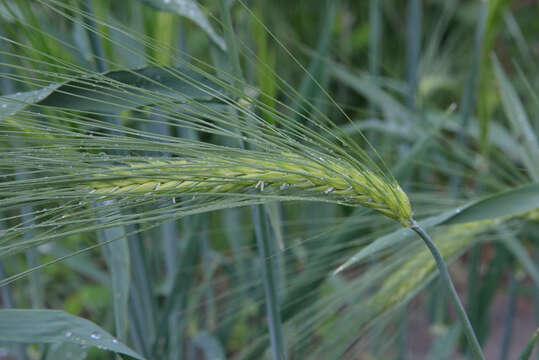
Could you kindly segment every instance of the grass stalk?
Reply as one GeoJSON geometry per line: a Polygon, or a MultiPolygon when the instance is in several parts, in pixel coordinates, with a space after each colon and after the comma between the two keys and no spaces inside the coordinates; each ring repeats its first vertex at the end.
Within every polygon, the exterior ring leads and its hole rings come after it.
{"type": "Polygon", "coordinates": [[[420,0],[408,0],[407,19],[407,39],[406,74],[408,86],[408,108],[413,111],[415,109],[416,101],[416,94],[418,83],[418,73],[421,49],[422,25],[422,5],[420,0]]]}
{"type": "Polygon", "coordinates": [[[90,0],[84,0],[81,4],[81,10],[87,14],[87,16],[84,16],[84,22],[87,27],[87,32],[90,43],[91,50],[94,56],[95,65],[97,70],[101,73],[107,71],[108,67],[104,59],[105,59],[104,51],[102,42],[97,33],[97,25],[94,19],[91,5],[90,0]]]}
{"type": "MultiPolygon", "coordinates": [[[[286,359],[286,354],[284,345],[282,325],[280,315],[280,309],[277,296],[278,292],[277,281],[270,256],[271,250],[270,238],[268,235],[268,219],[264,216],[265,210],[262,206],[253,205],[251,208],[253,223],[260,261],[262,262],[262,270],[268,321],[270,340],[273,358],[277,360],[282,360],[286,359]]],[[[240,64],[236,40],[234,36],[233,26],[231,16],[225,0],[220,0],[220,10],[225,30],[225,38],[235,80],[234,81],[235,89],[242,89],[243,85],[240,80],[243,77],[240,64]]],[[[240,147],[245,149],[245,144],[240,139],[240,147]]]]}
{"type": "Polygon", "coordinates": [[[283,360],[287,358],[284,345],[283,334],[278,301],[278,292],[276,275],[273,268],[271,258],[272,254],[270,241],[268,234],[268,222],[260,206],[253,206],[252,208],[256,239],[259,256],[262,263],[262,274],[266,299],[266,304],[269,330],[273,357],[279,360],[283,360]]]}
{"type": "Polygon", "coordinates": [[[515,316],[518,283],[513,272],[510,276],[509,287],[509,297],[507,306],[504,318],[504,331],[500,359],[504,360],[508,358],[512,338],[513,328],[513,320],[515,316]]]}
{"type": "MultiPolygon", "coordinates": [[[[2,287],[0,292],[1,296],[0,300],[1,300],[4,310],[5,309],[15,308],[15,304],[12,291],[9,286],[2,287]]],[[[26,348],[25,344],[16,344],[14,350],[15,354],[17,355],[17,359],[23,360],[27,360],[29,359],[26,352],[26,348]]],[[[4,263],[0,260],[0,279],[6,278],[7,274],[4,267],[4,263]]]]}
{"type": "Polygon", "coordinates": [[[474,358],[479,359],[485,359],[473,328],[471,324],[452,281],[447,267],[438,249],[430,237],[420,225],[414,221],[412,223],[411,229],[416,232],[425,243],[432,255],[436,263],[442,279],[453,301],[465,334],[473,351],[474,358]]]}

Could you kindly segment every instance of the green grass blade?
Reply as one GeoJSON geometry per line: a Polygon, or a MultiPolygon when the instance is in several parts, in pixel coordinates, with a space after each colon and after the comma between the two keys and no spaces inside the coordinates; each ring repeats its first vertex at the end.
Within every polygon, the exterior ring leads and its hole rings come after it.
{"type": "Polygon", "coordinates": [[[123,226],[103,230],[101,233],[102,238],[101,242],[106,242],[103,248],[109,269],[111,280],[111,286],[115,322],[116,336],[120,341],[125,342],[127,337],[128,315],[128,300],[130,284],[130,264],[129,249],[123,226]]]}
{"type": "Polygon", "coordinates": [[[539,145],[536,134],[529,120],[523,105],[518,96],[514,88],[509,81],[498,59],[494,56],[493,61],[494,72],[499,86],[501,98],[504,110],[512,126],[512,130],[514,138],[522,138],[522,158],[531,176],[534,181],[539,181],[539,145]]]}
{"type": "Polygon", "coordinates": [[[131,261],[131,282],[129,300],[130,317],[133,321],[134,330],[142,346],[143,352],[145,356],[150,357],[152,344],[155,340],[157,331],[156,322],[157,313],[154,295],[155,287],[152,286],[152,281],[147,260],[146,252],[142,239],[137,232],[129,237],[129,257],[131,261]]]}
{"type": "Polygon", "coordinates": [[[259,253],[259,258],[261,262],[262,272],[266,301],[267,316],[273,356],[275,360],[285,360],[287,359],[281,322],[281,314],[279,308],[277,281],[272,260],[273,253],[272,248],[269,242],[273,240],[269,237],[268,220],[266,219],[262,208],[254,206],[252,211],[253,215],[253,220],[255,227],[257,246],[259,253]]]}
{"type": "Polygon", "coordinates": [[[409,0],[407,3],[407,16],[406,21],[407,25],[406,34],[406,77],[408,85],[408,97],[407,95],[408,108],[412,111],[414,111],[416,104],[416,96],[418,80],[418,73],[420,58],[422,39],[422,4],[420,0],[409,0]]]}
{"type": "MultiPolygon", "coordinates": [[[[472,202],[459,208],[447,211],[439,215],[428,218],[419,222],[423,228],[429,228],[441,225],[450,225],[511,216],[518,215],[537,208],[537,204],[539,204],[539,184],[532,184],[522,186],[518,188],[498,193],[480,200],[472,202]]],[[[362,249],[333,272],[337,273],[347,268],[362,261],[379,252],[391,247],[397,246],[405,242],[410,241],[412,234],[408,229],[399,229],[394,232],[378,239],[362,249]]]]}
{"type": "Polygon", "coordinates": [[[349,70],[345,67],[336,63],[331,63],[330,65],[332,76],[337,80],[348,86],[371,102],[374,105],[381,109],[388,114],[388,117],[394,116],[404,122],[409,118],[409,110],[396,99],[384,90],[375,82],[373,80],[355,73],[349,70]]]}
{"type": "Polygon", "coordinates": [[[308,112],[308,104],[302,99],[312,99],[317,97],[320,84],[324,79],[328,64],[323,59],[327,57],[333,25],[337,11],[341,3],[341,0],[325,0],[324,4],[322,24],[319,31],[320,33],[316,49],[310,64],[300,84],[298,92],[298,102],[296,102],[294,112],[296,115],[296,121],[300,120],[302,108],[308,112]]]}
{"type": "MultiPolygon", "coordinates": [[[[87,254],[79,254],[78,256],[65,258],[62,262],[75,272],[89,278],[96,282],[109,287],[111,283],[109,274],[100,268],[99,265],[95,264],[87,254]]],[[[53,243],[41,250],[42,253],[57,258],[68,256],[71,252],[60,244],[58,243],[53,243]]]]}
{"type": "Polygon", "coordinates": [[[511,3],[511,0],[496,0],[492,1],[487,1],[488,7],[488,13],[485,30],[485,37],[482,51],[480,69],[481,73],[480,78],[477,107],[477,115],[480,131],[480,146],[483,154],[488,154],[489,145],[488,140],[488,134],[491,123],[492,113],[492,109],[489,103],[489,99],[492,87],[492,77],[491,73],[492,69],[490,65],[490,57],[494,47],[496,39],[500,32],[504,13],[511,3]]]}
{"type": "Polygon", "coordinates": [[[441,225],[446,225],[506,217],[520,214],[537,208],[539,201],[539,183],[534,183],[495,194],[461,207],[453,212],[452,216],[439,223],[441,225]]]}
{"type": "Polygon", "coordinates": [[[148,5],[160,10],[177,14],[188,18],[198,25],[203,30],[204,30],[209,37],[222,51],[226,51],[227,49],[225,42],[222,37],[217,34],[206,16],[195,0],[140,0],[148,5]]]}
{"type": "Polygon", "coordinates": [[[539,268],[536,261],[532,258],[526,248],[516,236],[504,226],[500,224],[498,230],[502,236],[501,242],[520,264],[528,274],[532,280],[535,285],[536,289],[539,289],[539,268]]]}
{"type": "Polygon", "coordinates": [[[115,113],[147,105],[152,105],[174,101],[179,103],[191,100],[208,101],[215,99],[221,90],[212,82],[198,74],[186,69],[170,69],[155,67],[147,67],[142,69],[111,71],[96,77],[82,77],[71,79],[67,76],[67,81],[61,84],[52,84],[42,89],[4,97],[0,100],[5,106],[0,106],[0,119],[3,119],[24,109],[29,105],[38,105],[56,107],[81,111],[88,111],[104,113],[115,113]]]}
{"type": "Polygon", "coordinates": [[[513,273],[511,273],[509,281],[509,292],[508,297],[509,297],[507,306],[505,310],[504,319],[504,329],[503,340],[500,352],[500,360],[506,360],[508,357],[508,355],[511,344],[513,332],[513,326],[515,315],[517,295],[518,286],[518,282],[513,273]]]}
{"type": "Polygon", "coordinates": [[[108,66],[105,60],[105,55],[103,45],[101,39],[97,30],[97,25],[94,19],[93,15],[93,11],[92,7],[91,0],[83,0],[80,4],[82,12],[88,14],[83,19],[87,29],[87,34],[89,39],[91,50],[94,60],[95,65],[98,72],[102,73],[108,70],[108,66]]]}
{"type": "Polygon", "coordinates": [[[137,359],[144,359],[144,358],[117,340],[104,330],[90,321],[56,310],[0,310],[0,338],[4,341],[18,343],[59,343],[66,342],[75,343],[80,345],[93,346],[114,352],[127,355],[137,359]]]}
{"type": "Polygon", "coordinates": [[[535,345],[539,340],[539,329],[537,329],[532,335],[528,343],[521,353],[518,358],[518,360],[529,360],[532,354],[535,345]]]}

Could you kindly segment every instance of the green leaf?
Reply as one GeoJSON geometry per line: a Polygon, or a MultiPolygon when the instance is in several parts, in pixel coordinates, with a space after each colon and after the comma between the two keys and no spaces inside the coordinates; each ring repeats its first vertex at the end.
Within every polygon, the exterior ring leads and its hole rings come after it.
{"type": "Polygon", "coordinates": [[[226,51],[226,45],[222,37],[217,34],[211,25],[208,19],[196,2],[193,0],[140,0],[148,5],[159,10],[165,11],[177,14],[188,18],[198,25],[203,30],[204,30],[213,42],[218,45],[221,50],[226,51]]]}
{"type": "Polygon", "coordinates": [[[130,282],[130,264],[129,249],[124,227],[115,227],[104,229],[100,234],[101,241],[106,243],[102,249],[106,255],[107,262],[110,272],[113,296],[113,302],[116,336],[123,341],[127,338],[128,316],[128,301],[130,282]]]}
{"type": "Polygon", "coordinates": [[[54,84],[38,90],[17,93],[1,97],[0,102],[0,120],[3,120],[8,117],[24,109],[31,104],[36,104],[46,98],[52,93],[59,87],[62,85],[58,84],[54,84]]]}
{"type": "MultiPolygon", "coordinates": [[[[425,229],[441,225],[451,225],[516,215],[537,208],[539,203],[539,183],[535,183],[493,195],[466,205],[420,221],[419,224],[425,229]]],[[[403,228],[380,238],[366,246],[340,266],[334,271],[334,275],[353,265],[358,263],[379,252],[394,246],[400,245],[416,235],[407,228],[403,228]]]]}
{"type": "Polygon", "coordinates": [[[534,183],[507,191],[498,193],[467,205],[462,208],[457,209],[452,216],[439,223],[439,225],[449,225],[497,218],[511,216],[523,213],[537,208],[539,204],[539,183],[534,183]]]}
{"type": "Polygon", "coordinates": [[[331,67],[332,76],[338,81],[348,86],[359,94],[363,96],[372,103],[372,104],[388,113],[397,117],[404,122],[410,117],[408,110],[390,94],[384,91],[372,77],[358,75],[349,70],[345,67],[336,63],[331,63],[330,69],[331,67]]]}
{"type": "Polygon", "coordinates": [[[512,232],[501,225],[499,231],[503,237],[501,241],[517,260],[529,275],[532,280],[535,284],[535,285],[539,290],[539,270],[535,262],[530,255],[525,247],[516,236],[514,236],[512,232]]]}
{"type": "Polygon", "coordinates": [[[24,109],[30,105],[39,105],[57,107],[67,110],[89,111],[104,113],[115,113],[143,106],[174,102],[184,102],[193,100],[202,101],[209,101],[215,98],[222,90],[212,81],[198,73],[187,69],[173,68],[146,67],[141,69],[111,71],[101,75],[75,78],[61,84],[55,83],[41,89],[7,96],[0,99],[0,121],[24,109]]]}
{"type": "Polygon", "coordinates": [[[66,342],[62,343],[56,343],[50,346],[48,349],[45,360],[63,360],[82,359],[86,358],[86,349],[79,345],[74,343],[69,343],[66,342]]]}
{"type": "Polygon", "coordinates": [[[497,58],[493,56],[493,65],[495,74],[498,82],[503,108],[512,127],[513,135],[517,139],[522,138],[522,143],[521,147],[522,158],[530,174],[535,181],[539,181],[539,145],[533,128],[530,123],[524,107],[515,90],[506,76],[497,58]]]}
{"type": "Polygon", "coordinates": [[[0,310],[0,339],[5,342],[24,343],[61,343],[65,342],[74,343],[84,346],[94,346],[104,350],[107,350],[127,355],[137,359],[143,359],[143,357],[115,339],[107,332],[95,324],[85,319],[71,315],[59,310],[18,310],[10,309],[8,310],[0,310]]]}
{"type": "Polygon", "coordinates": [[[539,327],[534,333],[530,339],[530,340],[520,355],[519,354],[518,360],[526,360],[530,359],[535,343],[539,340],[539,327]]]}

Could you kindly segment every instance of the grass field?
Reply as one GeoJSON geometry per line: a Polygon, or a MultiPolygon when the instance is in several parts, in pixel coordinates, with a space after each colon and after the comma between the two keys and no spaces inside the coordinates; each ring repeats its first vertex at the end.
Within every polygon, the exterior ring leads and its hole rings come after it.
{"type": "Polygon", "coordinates": [[[537,2],[500,0],[356,1],[334,0],[267,1],[259,0],[0,0],[0,359],[206,359],[539,359],[539,157],[539,23],[537,2]]]}

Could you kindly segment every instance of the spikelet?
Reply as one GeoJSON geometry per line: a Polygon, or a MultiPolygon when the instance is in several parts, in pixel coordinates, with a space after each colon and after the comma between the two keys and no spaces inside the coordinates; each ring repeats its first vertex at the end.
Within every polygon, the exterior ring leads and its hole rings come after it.
{"type": "Polygon", "coordinates": [[[254,190],[262,192],[268,189],[287,192],[293,194],[295,190],[330,196],[348,205],[361,205],[374,209],[406,226],[410,223],[411,209],[408,197],[395,181],[378,175],[368,169],[359,169],[341,160],[334,159],[317,161],[286,152],[272,158],[262,157],[235,156],[232,160],[221,157],[212,157],[201,159],[175,159],[143,162],[115,167],[102,174],[94,175],[89,187],[90,192],[101,195],[149,193],[167,191],[179,195],[183,193],[246,193],[254,190]]]}

